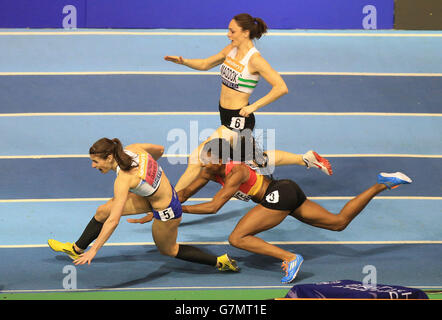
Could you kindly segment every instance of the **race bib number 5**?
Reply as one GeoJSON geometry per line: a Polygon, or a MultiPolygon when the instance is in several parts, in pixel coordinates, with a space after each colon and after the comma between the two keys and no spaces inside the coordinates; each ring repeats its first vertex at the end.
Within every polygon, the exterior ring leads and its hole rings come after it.
{"type": "Polygon", "coordinates": [[[160,217],[162,221],[167,221],[175,217],[173,210],[170,207],[166,209],[161,211],[158,211],[160,217]]]}

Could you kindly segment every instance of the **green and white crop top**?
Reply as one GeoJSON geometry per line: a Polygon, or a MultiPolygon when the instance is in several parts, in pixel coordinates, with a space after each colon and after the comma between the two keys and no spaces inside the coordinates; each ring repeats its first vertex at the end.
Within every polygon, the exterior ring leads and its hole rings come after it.
{"type": "Polygon", "coordinates": [[[228,87],[237,91],[246,93],[251,94],[256,86],[259,80],[259,75],[254,75],[249,73],[248,66],[249,61],[251,57],[254,53],[259,52],[255,47],[252,47],[244,57],[243,59],[239,61],[233,58],[237,55],[237,49],[235,46],[228,54],[220,69],[221,79],[222,77],[222,83],[228,87]]]}

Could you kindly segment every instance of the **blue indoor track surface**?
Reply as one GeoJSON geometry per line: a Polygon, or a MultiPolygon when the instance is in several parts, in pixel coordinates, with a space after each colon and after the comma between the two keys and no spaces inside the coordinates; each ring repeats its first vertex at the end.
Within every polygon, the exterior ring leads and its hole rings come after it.
{"type": "MultiPolygon", "coordinates": [[[[4,113],[63,112],[180,112],[217,112],[220,80],[218,75],[201,73],[197,75],[149,75],[132,74],[114,75],[17,75],[13,77],[0,77],[0,87],[6,94],[0,95],[0,105],[4,113]]],[[[271,107],[262,111],[275,112],[353,112],[358,111],[392,113],[440,113],[440,102],[442,98],[442,77],[402,76],[298,75],[282,75],[289,89],[289,93],[273,103],[271,107]]],[[[259,97],[267,93],[271,87],[265,82],[259,82],[253,96],[259,97]]]]}
{"type": "MultiPolygon", "coordinates": [[[[253,286],[288,288],[292,285],[280,285],[281,272],[280,263],[274,259],[237,250],[226,245],[216,246],[199,245],[202,249],[219,255],[227,252],[237,259],[242,269],[239,273],[222,273],[211,267],[193,264],[160,255],[154,246],[140,246],[103,247],[101,255],[97,256],[91,265],[77,268],[77,289],[142,289],[146,290],[157,289],[201,288],[210,289],[233,287],[249,288],[253,286]]],[[[301,253],[305,259],[302,269],[298,274],[296,283],[312,283],[321,282],[325,279],[356,279],[363,278],[362,270],[367,264],[376,266],[379,282],[414,287],[434,287],[433,279],[440,274],[440,263],[427,263],[428,256],[439,257],[442,253],[440,244],[354,245],[328,245],[282,245],[284,249],[301,253]]],[[[62,268],[72,263],[68,257],[56,255],[47,248],[22,248],[19,255],[15,249],[2,249],[2,255],[14,268],[5,269],[3,263],[0,269],[2,273],[7,271],[9,278],[2,280],[3,291],[9,288],[17,290],[63,290],[62,284],[65,275],[62,268]],[[38,256],[38,266],[36,266],[36,256],[38,256]]]]}
{"type": "MultiPolygon", "coordinates": [[[[256,113],[255,133],[266,149],[277,149],[302,154],[313,149],[331,161],[334,174],[328,177],[318,170],[297,166],[277,167],[273,173],[275,179],[291,179],[297,182],[309,198],[336,214],[349,200],[375,183],[378,172],[405,172],[414,182],[379,194],[343,232],[335,232],[316,228],[289,217],[278,226],[259,235],[263,239],[303,256],[305,261],[293,285],[281,285],[282,271],[278,260],[236,249],[228,244],[228,237],[238,221],[255,204],[231,200],[215,215],[184,215],[178,233],[178,242],[192,244],[218,255],[227,252],[239,262],[241,273],[220,273],[215,268],[186,262],[160,255],[153,242],[150,224],[129,224],[123,216],[117,229],[89,266],[76,266],[79,290],[118,290],[254,288],[289,288],[296,284],[348,279],[362,281],[364,265],[376,266],[378,283],[442,290],[442,54],[442,31],[338,31],[271,30],[254,45],[287,83],[289,93],[256,113]]],[[[125,144],[146,142],[164,145],[166,154],[159,161],[172,184],[176,184],[186,167],[187,155],[219,126],[218,102],[221,84],[217,68],[202,72],[164,61],[165,55],[181,55],[186,58],[204,58],[215,54],[228,44],[225,31],[221,30],[0,30],[0,293],[63,291],[64,267],[73,263],[69,258],[48,248],[47,239],[75,242],[99,206],[113,196],[114,172],[104,175],[92,168],[88,148],[101,137],[118,138],[125,144]]],[[[187,202],[193,204],[210,199],[221,186],[211,182],[187,202]]],[[[251,103],[264,96],[271,88],[263,78],[251,97],[251,103]]]]}

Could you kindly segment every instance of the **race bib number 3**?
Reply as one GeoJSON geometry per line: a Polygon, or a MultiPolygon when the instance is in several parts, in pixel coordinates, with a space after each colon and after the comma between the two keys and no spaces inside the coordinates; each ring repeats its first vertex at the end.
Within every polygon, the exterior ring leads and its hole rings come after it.
{"type": "Polygon", "coordinates": [[[266,201],[269,203],[278,203],[279,201],[279,191],[277,190],[275,191],[274,191],[266,196],[266,201]]]}
{"type": "Polygon", "coordinates": [[[232,117],[231,120],[230,127],[234,129],[238,129],[240,130],[244,129],[245,125],[245,118],[243,117],[232,117]]]}
{"type": "Polygon", "coordinates": [[[173,210],[170,207],[166,209],[161,211],[158,211],[160,217],[162,221],[167,221],[175,217],[173,210]]]}

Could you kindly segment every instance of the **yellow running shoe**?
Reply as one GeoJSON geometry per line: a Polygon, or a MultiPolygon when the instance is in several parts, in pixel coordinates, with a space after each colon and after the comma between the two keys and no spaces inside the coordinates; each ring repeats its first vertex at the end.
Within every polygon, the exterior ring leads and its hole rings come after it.
{"type": "Polygon", "coordinates": [[[218,257],[217,258],[217,265],[219,264],[218,270],[223,271],[232,271],[237,272],[239,271],[239,267],[237,265],[236,261],[232,259],[226,254],[223,255],[218,257]]]}
{"type": "Polygon", "coordinates": [[[62,252],[67,254],[72,260],[76,260],[80,257],[79,254],[74,251],[73,247],[73,243],[68,243],[70,242],[63,243],[53,239],[49,239],[48,242],[49,247],[53,250],[57,252],[62,252]]]}

